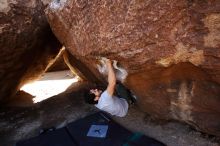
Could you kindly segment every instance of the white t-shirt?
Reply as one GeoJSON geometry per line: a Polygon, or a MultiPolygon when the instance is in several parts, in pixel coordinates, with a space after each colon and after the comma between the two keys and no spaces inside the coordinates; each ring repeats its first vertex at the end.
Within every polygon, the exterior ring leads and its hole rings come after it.
{"type": "Polygon", "coordinates": [[[109,95],[106,89],[101,95],[99,99],[97,104],[95,106],[101,110],[105,111],[111,114],[111,115],[120,116],[118,117],[123,117],[127,114],[128,108],[128,104],[126,100],[122,98],[117,98],[119,97],[109,95]]]}

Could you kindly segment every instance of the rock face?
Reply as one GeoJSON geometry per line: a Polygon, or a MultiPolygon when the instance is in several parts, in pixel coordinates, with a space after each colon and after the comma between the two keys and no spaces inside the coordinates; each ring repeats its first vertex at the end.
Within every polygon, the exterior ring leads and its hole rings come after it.
{"type": "Polygon", "coordinates": [[[38,0],[1,0],[0,5],[0,47],[1,51],[0,58],[0,87],[1,85],[0,94],[0,98],[1,102],[8,99],[15,94],[18,89],[25,83],[37,77],[44,72],[45,69],[49,62],[57,55],[60,48],[60,43],[54,36],[50,29],[49,25],[44,14],[44,10],[48,2],[46,0],[42,2],[38,0]]]}
{"type": "MultiPolygon", "coordinates": [[[[143,111],[155,117],[168,120],[173,119],[188,123],[201,130],[207,133],[220,136],[220,32],[220,1],[216,0],[211,1],[207,0],[202,1],[196,0],[165,0],[151,1],[147,0],[143,1],[135,0],[109,1],[101,1],[97,0],[91,1],[85,0],[81,1],[77,0],[63,0],[59,1],[53,1],[49,6],[46,13],[53,31],[57,37],[65,46],[77,60],[84,64],[87,69],[92,72],[97,81],[104,81],[104,76],[98,66],[101,57],[106,57],[118,61],[118,65],[128,73],[121,81],[138,97],[137,103],[143,111]]],[[[85,76],[92,74],[84,72],[85,76]]]]}

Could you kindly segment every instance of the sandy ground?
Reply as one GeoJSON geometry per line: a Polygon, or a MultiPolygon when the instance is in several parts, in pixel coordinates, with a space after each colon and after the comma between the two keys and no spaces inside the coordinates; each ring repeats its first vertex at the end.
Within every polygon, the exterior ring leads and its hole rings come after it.
{"type": "Polygon", "coordinates": [[[164,123],[165,122],[159,123],[161,122],[156,121],[156,119],[152,120],[151,117],[142,112],[135,106],[129,109],[129,111],[128,115],[124,118],[119,118],[115,117],[114,119],[119,123],[134,132],[141,132],[148,136],[149,136],[158,140],[168,145],[169,146],[219,146],[220,144],[217,139],[218,138],[212,137],[208,137],[210,136],[201,133],[193,129],[188,125],[181,123],[173,121],[164,123]]]}
{"type": "MultiPolygon", "coordinates": [[[[68,123],[76,120],[94,112],[98,111],[94,106],[88,105],[84,103],[82,95],[82,90],[89,85],[86,83],[78,83],[73,84],[66,92],[48,99],[39,103],[30,106],[24,107],[0,107],[0,146],[13,146],[18,140],[27,139],[39,135],[39,131],[43,128],[55,127],[58,128],[65,126],[68,123]]],[[[151,117],[140,111],[136,105],[132,105],[129,109],[128,115],[125,118],[113,117],[113,119],[125,127],[134,132],[141,132],[148,136],[152,137],[170,146],[220,146],[220,142],[219,138],[201,133],[193,129],[189,126],[185,124],[179,123],[174,121],[163,123],[165,122],[158,122],[157,120],[151,119],[151,117]]]]}

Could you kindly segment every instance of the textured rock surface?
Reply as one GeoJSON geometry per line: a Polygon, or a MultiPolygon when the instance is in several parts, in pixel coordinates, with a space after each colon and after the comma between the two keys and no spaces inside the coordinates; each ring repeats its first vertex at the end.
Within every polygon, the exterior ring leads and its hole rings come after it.
{"type": "Polygon", "coordinates": [[[110,1],[68,0],[62,0],[59,2],[55,1],[51,3],[46,12],[48,19],[53,31],[58,38],[72,54],[76,58],[82,62],[99,80],[104,80],[104,76],[99,72],[97,67],[100,57],[105,57],[119,61],[121,67],[126,70],[128,74],[127,78],[123,81],[125,85],[133,91],[138,97],[138,103],[142,110],[156,117],[163,119],[174,119],[186,122],[203,131],[212,134],[220,136],[220,42],[220,1],[216,0],[209,1],[189,0],[164,0],[152,1],[148,0],[144,1],[136,0],[110,1]]]}
{"type": "Polygon", "coordinates": [[[8,97],[13,96],[20,87],[25,83],[39,76],[39,74],[43,73],[46,67],[51,60],[55,57],[59,50],[60,46],[59,42],[54,36],[50,29],[49,25],[46,19],[44,12],[45,7],[50,1],[28,0],[1,0],[0,5],[0,47],[1,51],[0,58],[0,100],[9,99],[8,97]]]}
{"type": "Polygon", "coordinates": [[[63,55],[63,51],[60,51],[58,57],[57,55],[57,59],[53,60],[56,62],[51,62],[51,66],[48,66],[47,72],[59,71],[64,70],[68,70],[69,69],[64,60],[63,55]]]}

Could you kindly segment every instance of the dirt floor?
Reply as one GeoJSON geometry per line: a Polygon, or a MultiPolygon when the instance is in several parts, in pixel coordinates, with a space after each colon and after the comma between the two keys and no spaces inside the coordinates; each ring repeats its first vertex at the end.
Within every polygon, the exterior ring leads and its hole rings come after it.
{"type": "MultiPolygon", "coordinates": [[[[60,128],[64,126],[68,123],[83,117],[88,114],[98,111],[94,106],[88,105],[84,103],[82,95],[82,90],[89,85],[86,83],[79,83],[79,82],[72,85],[66,92],[48,99],[39,103],[30,106],[24,107],[0,107],[0,146],[13,146],[18,140],[25,139],[39,135],[39,133],[42,128],[46,128],[53,127],[60,128]]],[[[220,141],[218,138],[201,133],[193,129],[189,126],[185,124],[179,123],[174,121],[163,123],[165,122],[157,122],[149,116],[139,110],[137,106],[134,105],[129,108],[129,112],[127,116],[123,118],[113,117],[113,119],[125,127],[134,132],[141,132],[148,136],[152,137],[170,146],[220,146],[220,141]]]]}

